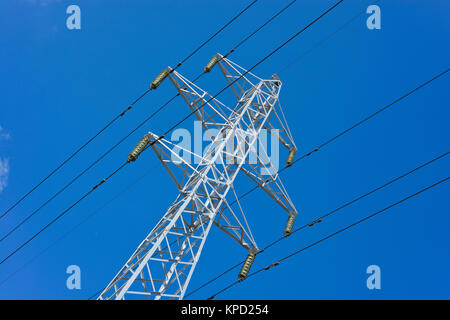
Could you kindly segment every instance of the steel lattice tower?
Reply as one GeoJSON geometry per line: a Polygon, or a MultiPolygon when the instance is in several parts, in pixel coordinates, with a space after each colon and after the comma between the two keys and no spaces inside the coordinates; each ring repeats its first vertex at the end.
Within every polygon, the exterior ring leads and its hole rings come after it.
{"type": "Polygon", "coordinates": [[[97,299],[123,299],[127,298],[164,299],[183,299],[211,227],[215,225],[245,248],[249,253],[239,276],[244,279],[259,249],[251,231],[233,184],[238,173],[242,172],[282,207],[289,215],[285,233],[290,233],[297,212],[280,179],[277,168],[272,162],[260,139],[263,130],[277,139],[280,145],[290,150],[287,165],[292,164],[296,148],[279,103],[279,94],[282,84],[276,75],[265,81],[259,78],[217,53],[204,69],[207,73],[217,64],[237,99],[237,104],[231,109],[172,69],[166,68],[151,85],[156,88],[164,78],[168,77],[210,136],[212,142],[203,154],[196,154],[191,150],[182,150],[171,142],[152,133],[148,133],[137,146],[139,152],[128,156],[134,161],[142,150],[150,145],[178,188],[179,194],[162,218],[97,299]],[[198,161],[187,161],[180,153],[192,155],[198,161]]]}

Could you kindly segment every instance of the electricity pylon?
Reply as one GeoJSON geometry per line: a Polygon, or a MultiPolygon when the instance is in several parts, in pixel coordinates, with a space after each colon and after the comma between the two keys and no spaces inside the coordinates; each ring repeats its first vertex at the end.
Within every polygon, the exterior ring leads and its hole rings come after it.
{"type": "Polygon", "coordinates": [[[165,69],[151,84],[155,89],[165,78],[169,78],[211,138],[211,143],[203,154],[199,154],[171,142],[150,132],[144,137],[130,154],[129,159],[133,162],[146,147],[151,147],[177,186],[180,193],[165,214],[97,299],[123,299],[127,298],[164,299],[183,299],[210,230],[214,224],[248,251],[248,255],[239,274],[240,279],[245,278],[256,255],[259,251],[233,184],[239,172],[243,172],[289,214],[285,234],[291,233],[297,212],[278,175],[278,165],[269,156],[261,137],[262,133],[267,133],[289,151],[287,165],[292,164],[296,148],[279,103],[279,94],[282,84],[277,75],[266,81],[259,78],[217,53],[205,67],[205,72],[209,72],[217,63],[237,99],[237,104],[230,108],[170,68],[165,69]]]}

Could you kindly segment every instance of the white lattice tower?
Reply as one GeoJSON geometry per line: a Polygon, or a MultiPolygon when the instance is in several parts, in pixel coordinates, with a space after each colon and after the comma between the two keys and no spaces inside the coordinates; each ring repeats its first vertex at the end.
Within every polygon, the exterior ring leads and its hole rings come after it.
{"type": "Polygon", "coordinates": [[[133,299],[137,298],[154,299],[183,299],[208,235],[213,224],[223,231],[236,241],[252,255],[258,253],[258,248],[237,195],[233,184],[239,172],[243,172],[281,206],[293,218],[297,212],[278,175],[278,166],[274,164],[260,139],[263,131],[275,136],[281,145],[295,152],[296,148],[281,109],[278,98],[282,82],[275,76],[268,80],[260,79],[222,56],[216,54],[214,64],[218,64],[239,102],[231,109],[172,69],[167,75],[211,138],[211,143],[203,154],[197,154],[152,133],[147,134],[146,139],[176,184],[179,194],[165,214],[102,293],[98,299],[133,299]]]}

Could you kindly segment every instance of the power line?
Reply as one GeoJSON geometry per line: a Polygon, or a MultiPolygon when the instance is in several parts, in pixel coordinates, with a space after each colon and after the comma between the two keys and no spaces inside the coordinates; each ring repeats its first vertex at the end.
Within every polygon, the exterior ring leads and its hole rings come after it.
{"type": "MultiPolygon", "coordinates": [[[[304,154],[294,161],[293,161],[292,165],[310,156],[318,151],[327,145],[341,137],[347,133],[371,119],[382,112],[388,109],[394,105],[430,83],[446,74],[450,70],[448,69],[421,84],[399,98],[395,100],[389,104],[377,110],[365,118],[357,122],[350,127],[342,131],[335,136],[324,142],[309,152],[304,154]]],[[[240,199],[255,191],[258,187],[257,186],[250,189],[238,198],[240,199]]],[[[279,170],[279,174],[282,172],[289,167],[286,166],[279,170]]],[[[229,205],[233,205],[237,201],[234,201],[229,205]]]]}
{"type": "Polygon", "coordinates": [[[104,179],[94,186],[78,200],[70,206],[55,218],[38,232],[35,234],[16,249],[0,262],[0,265],[4,263],[6,261],[25,246],[35,238],[41,233],[49,227],[55,222],[62,217],[70,210],[74,207],[85,198],[88,196],[95,190],[100,186],[102,185],[113,176],[127,165],[127,164],[131,162],[129,160],[125,162],[110,174],[104,179]]]}
{"type": "MultiPolygon", "coordinates": [[[[417,87],[388,105],[380,109],[374,113],[362,120],[356,123],[356,124],[340,133],[336,136],[323,143],[318,147],[293,162],[295,163],[317,151],[323,147],[347,133],[370,119],[413,93],[423,87],[440,77],[447,73],[448,69],[443,72],[417,87]]],[[[201,108],[207,103],[221,93],[224,89],[217,94],[207,102],[203,104],[161,136],[158,140],[160,139],[174,128],[184,121],[201,108]]],[[[243,261],[228,269],[223,273],[215,278],[204,285],[202,287],[216,280],[228,272],[234,269],[238,266],[242,264],[243,261]]],[[[256,188],[250,190],[245,194],[239,198],[239,199],[245,196],[255,190],[256,188]]],[[[244,75],[249,72],[258,65],[261,61],[259,63],[247,71],[244,75]]],[[[201,288],[198,288],[192,292],[187,294],[186,297],[190,295],[201,288]]],[[[437,160],[437,159],[447,155],[447,154],[441,156],[436,159],[432,160],[430,163],[437,160]]],[[[242,77],[243,75],[237,79],[230,84],[231,85],[242,77]]],[[[419,169],[418,167],[411,172],[406,174],[407,175],[419,169]]],[[[287,168],[285,167],[279,171],[280,172],[287,168]]],[[[269,245],[270,247],[276,243],[273,243],[269,245]]],[[[281,47],[286,44],[285,42],[281,47]]],[[[393,181],[388,183],[389,184],[395,181],[393,181]]],[[[275,242],[281,241],[280,239],[275,242]]],[[[91,298],[96,295],[95,293],[91,298]]],[[[362,196],[364,197],[369,194],[362,196]]],[[[336,6],[339,4],[337,2],[336,6]]],[[[289,38],[288,42],[291,40],[289,38]]],[[[337,209],[341,210],[342,208],[337,209]]],[[[299,230],[293,231],[295,232],[299,230]]],[[[385,187],[386,185],[382,186],[385,187]]],[[[98,291],[101,292],[102,290],[98,291]]]]}
{"type": "Polygon", "coordinates": [[[400,101],[419,90],[420,89],[446,74],[449,70],[450,69],[447,69],[434,77],[431,79],[423,83],[414,89],[399,98],[395,100],[391,103],[382,108],[365,118],[355,124],[351,127],[343,131],[334,137],[327,141],[321,144],[317,149],[320,149],[335,140],[357,127],[374,117],[380,113],[388,109],[395,104],[400,101]]]}
{"type": "MultiPolygon", "coordinates": [[[[18,200],[1,215],[0,218],[1,220],[5,216],[34,191],[54,174],[68,162],[77,154],[82,150],[91,142],[105,130],[115,122],[118,118],[122,117],[125,111],[119,115],[114,118],[106,125],[85,143],[67,158],[61,163],[43,179],[36,185],[32,188],[23,196],[18,200]]],[[[125,110],[133,108],[131,107],[145,96],[150,90],[148,89],[138,98],[125,110]]]]}
{"type": "MultiPolygon", "coordinates": [[[[340,0],[332,6],[325,11],[323,13],[297,32],[274,50],[267,55],[261,60],[248,70],[234,80],[217,93],[207,101],[202,103],[202,104],[191,112],[181,120],[176,123],[155,140],[153,140],[151,144],[154,144],[161,139],[167,134],[189,118],[204,106],[214,99],[232,85],[247,74],[282,48],[294,39],[301,34],[335,8],[345,0],[340,0]]],[[[290,3],[272,17],[269,21],[271,21],[281,13],[290,7],[296,0],[290,3]]],[[[249,36],[244,39],[246,41],[264,27],[269,22],[266,22],[254,32],[249,36]]],[[[241,41],[238,45],[227,53],[224,57],[228,56],[232,52],[244,42],[241,41]]],[[[88,299],[90,299],[98,293],[96,293],[88,299]]],[[[99,291],[100,293],[103,289],[99,291]]]]}
{"type": "MultiPolygon", "coordinates": [[[[90,300],[94,297],[99,295],[100,293],[106,289],[106,287],[105,287],[101,289],[89,297],[88,300],[90,300]]],[[[165,250],[169,247],[167,246],[169,245],[165,244],[162,249],[163,250],[165,250]]],[[[177,242],[176,238],[175,240],[173,240],[170,244],[170,246],[177,242]]]]}
{"type": "Polygon", "coordinates": [[[88,300],[92,300],[92,299],[100,294],[104,289],[102,289],[98,291],[89,297],[88,300]]]}
{"type": "MultiPolygon", "coordinates": [[[[317,148],[310,152],[306,154],[302,157],[293,162],[295,163],[305,157],[310,155],[314,152],[318,151],[319,149],[320,148],[330,143],[335,140],[339,137],[355,128],[376,115],[377,114],[403,99],[424,86],[430,83],[444,74],[448,71],[448,70],[443,72],[437,76],[428,81],[423,84],[420,85],[413,90],[403,96],[387,106],[379,110],[370,116],[361,121],[360,121],[355,125],[348,129],[342,132],[338,135],[329,140],[325,143],[321,144],[319,148],[317,148]]],[[[201,106],[194,111],[195,112],[200,108],[201,108],[201,106]]],[[[286,167],[281,170],[279,171],[282,171],[287,168],[286,167]]],[[[247,194],[253,191],[254,190],[250,190],[247,194]]],[[[241,264],[239,262],[239,264],[237,266],[241,264]]]]}
{"type": "MultiPolygon", "coordinates": [[[[407,172],[400,175],[377,187],[362,195],[352,200],[321,216],[316,218],[312,221],[301,226],[292,231],[290,235],[280,237],[267,245],[258,253],[261,253],[283,240],[295,233],[308,227],[311,227],[320,222],[324,219],[353,204],[382,189],[404,178],[429,165],[449,155],[450,151],[448,151],[424,163],[407,172]]],[[[205,287],[241,265],[245,260],[244,260],[236,264],[212,279],[206,282],[186,295],[187,297],[205,287]]]]}
{"type": "Polygon", "coordinates": [[[235,20],[252,6],[259,0],[255,0],[252,2],[244,9],[237,15],[233,18],[219,30],[212,36],[207,40],[193,52],[189,55],[174,68],[174,70],[176,69],[187,60],[191,57],[197,52],[205,45],[227,27],[235,20]]]}
{"type": "MultiPolygon", "coordinates": [[[[144,92],[125,109],[121,113],[117,115],[100,130],[93,136],[89,139],[79,148],[62,162],[42,180],[28,191],[27,193],[18,200],[1,215],[0,219],[6,215],[40,186],[81,151],[115,122],[120,118],[124,116],[127,112],[133,108],[135,104],[143,98],[151,89],[149,88],[144,92]]],[[[176,66],[173,70],[175,70],[179,67],[196,53],[204,46],[214,38],[221,32],[225,29],[239,17],[254,5],[258,0],[254,0],[229,21],[221,28],[181,61],[176,66]]]]}
{"type": "MultiPolygon", "coordinates": [[[[436,76],[414,88],[414,89],[405,94],[384,107],[379,109],[367,117],[360,121],[359,121],[347,129],[341,132],[332,138],[323,143],[309,152],[303,155],[299,158],[294,161],[293,160],[293,164],[298,162],[308,157],[314,153],[318,151],[325,146],[336,140],[340,137],[349,132],[370,119],[382,112],[386,110],[410,95],[444,75],[449,71],[449,68],[436,76]]],[[[238,264],[228,269],[224,272],[213,279],[202,285],[202,286],[187,294],[186,297],[202,288],[210,283],[214,281],[236,268],[243,263],[243,261],[238,264]]],[[[240,200],[257,189],[257,187],[253,187],[239,197],[240,200]]],[[[280,173],[289,167],[284,166],[279,172],[280,173]]],[[[238,201],[236,200],[229,205],[233,205],[238,201]]],[[[280,241],[279,238],[276,242],[280,241]]],[[[295,232],[299,230],[293,231],[295,232]]]]}
{"type": "Polygon", "coordinates": [[[267,55],[248,70],[238,77],[237,77],[231,82],[216,94],[207,101],[203,103],[195,109],[182,119],[176,123],[166,131],[153,142],[155,142],[163,138],[163,137],[189,118],[205,105],[215,98],[236,82],[254,69],[269,58],[278,51],[297,37],[330,12],[343,2],[345,0],[340,0],[332,6],[325,11],[319,16],[302,28],[288,39],[267,55]]]}
{"type": "MultiPolygon", "coordinates": [[[[275,49],[272,51],[250,69],[230,83],[215,95],[207,101],[193,111],[188,115],[171,127],[162,135],[158,138],[152,141],[145,149],[154,144],[162,138],[168,133],[174,129],[180,124],[186,120],[206,104],[216,97],[237,81],[270,57],[290,42],[331,11],[345,0],[340,0],[329,8],[307,25],[301,29],[275,49]]],[[[10,258],[10,257],[16,253],[28,243],[46,229],[57,220],[63,216],[72,208],[94,191],[97,187],[101,185],[113,175],[126,165],[131,162],[128,160],[109,176],[105,179],[95,186],[67,209],[62,213],[54,219],[47,225],[13,252],[0,262],[0,265],[10,258]]]]}
{"type": "MultiPolygon", "coordinates": [[[[297,63],[303,58],[307,55],[330,39],[335,35],[344,29],[359,17],[363,14],[366,13],[366,9],[363,9],[363,10],[359,12],[347,21],[337,29],[331,33],[329,34],[321,40],[317,42],[311,47],[307,50],[300,54],[284,67],[277,72],[278,75],[282,73],[293,66],[293,65],[297,63]]],[[[376,4],[382,0],[376,0],[371,2],[371,4],[376,4]]]]}
{"type": "MultiPolygon", "coordinates": [[[[153,112],[150,116],[145,119],[136,127],[124,137],[120,140],[114,145],[106,152],[93,162],[84,170],[61,189],[58,191],[49,199],[29,215],[0,239],[0,242],[8,237],[33,216],[65,190],[99,162],[130,136],[145,124],[149,121],[161,111],[177,97],[181,94],[178,93],[170,99],[153,112]]],[[[264,23],[253,32],[241,41],[226,54],[226,56],[230,55],[233,52],[245,42],[247,41],[264,27],[270,22],[272,21],[291,6],[291,5],[297,1],[295,0],[280,10],[267,21],[264,23]]],[[[201,72],[193,81],[195,83],[202,75],[203,77],[204,72],[201,72]]],[[[171,71],[172,73],[176,68],[171,71]]]]}
{"type": "MultiPolygon", "coordinates": [[[[133,130],[127,135],[120,140],[93,162],[85,169],[62,188],[58,191],[44,203],[24,219],[6,234],[0,239],[0,242],[4,240],[14,232],[27,221],[33,216],[37,213],[60,194],[64,191],[71,185],[75,182],[88,171],[104,158],[111,152],[126,139],[143,125],[143,123],[137,127],[133,130]]],[[[153,117],[159,111],[166,105],[176,97],[173,97],[172,99],[151,114],[149,118],[153,117]]]]}
{"type": "MultiPolygon", "coordinates": [[[[402,100],[423,87],[447,73],[448,69],[429,80],[423,83],[386,106],[378,110],[349,128],[323,143],[317,148],[305,154],[292,163],[295,163],[309,156],[313,153],[337,139],[378,114],[402,100]]],[[[294,233],[315,223],[320,219],[320,220],[346,207],[355,202],[360,200],[377,191],[401,179],[426,166],[448,155],[449,151],[439,156],[392,180],[349,202],[308,224],[296,229],[291,233],[294,233]]],[[[244,262],[242,261],[237,264],[229,268],[225,271],[186,295],[186,298],[202,288],[215,281],[224,275],[241,265],[244,262]]],[[[284,236],[267,245],[263,250],[263,251],[269,248],[285,238],[284,236]]],[[[239,197],[241,199],[256,189],[254,187],[239,197]]],[[[280,173],[289,167],[284,166],[279,172],[280,173]]]]}
{"type": "Polygon", "coordinates": [[[252,273],[248,275],[246,279],[242,280],[238,280],[232,283],[220,290],[210,297],[209,296],[208,300],[214,299],[218,294],[222,293],[227,290],[239,283],[259,273],[270,270],[272,267],[277,266],[283,262],[308,249],[319,244],[324,241],[333,237],[376,216],[418,195],[447,181],[450,177],[447,177],[406,197],[378,211],[367,216],[362,219],[355,222],[331,234],[296,251],[295,251],[288,255],[265,267],[259,269],[252,273]]]}
{"type": "MultiPolygon", "coordinates": [[[[336,139],[336,137],[326,143],[321,146],[323,146],[327,144],[336,139]]],[[[362,123],[368,120],[369,118],[366,119],[356,125],[357,126],[362,123]]],[[[402,99],[406,96],[408,95],[406,95],[400,99],[398,99],[398,100],[393,103],[395,103],[402,99]]],[[[347,131],[349,131],[354,128],[354,127],[350,129],[343,133],[349,132],[347,131]]],[[[442,75],[442,74],[436,77],[436,78],[442,75]]],[[[428,82],[430,82],[435,79],[433,79],[428,82]]],[[[296,163],[299,159],[295,161],[296,163]]],[[[419,87],[419,88],[423,86],[423,85],[419,87]]],[[[414,91],[417,90],[416,88],[414,91]]],[[[446,72],[445,70],[444,74],[446,72]]],[[[408,96],[410,94],[409,92],[408,96]]],[[[372,114],[371,118],[373,116],[372,114]]],[[[311,153],[307,154],[308,155],[311,153]]],[[[317,151],[316,149],[315,151],[317,151]]]]}
{"type": "Polygon", "coordinates": [[[279,11],[263,24],[250,34],[242,40],[224,56],[225,58],[239,48],[241,45],[247,41],[262,29],[271,22],[275,19],[292,5],[298,0],[293,0],[279,11]]]}
{"type": "Polygon", "coordinates": [[[87,222],[114,201],[121,197],[124,193],[130,189],[149,174],[155,169],[156,165],[154,165],[147,171],[142,175],[133,181],[124,188],[113,197],[100,206],[80,222],[70,229],[51,244],[37,254],[18,269],[12,273],[10,275],[0,282],[0,286],[1,286],[16,274],[29,265],[58,243],[64,239],[71,233],[87,222]]]}

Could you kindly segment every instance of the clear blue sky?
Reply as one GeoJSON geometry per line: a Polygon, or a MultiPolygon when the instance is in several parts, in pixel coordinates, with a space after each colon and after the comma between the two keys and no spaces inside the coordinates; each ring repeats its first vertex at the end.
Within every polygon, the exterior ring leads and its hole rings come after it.
{"type": "MultiPolygon", "coordinates": [[[[1,213],[146,89],[155,75],[168,65],[172,67],[251,1],[225,0],[110,1],[0,0],[0,96],[0,158],[2,162],[0,208],[1,213]],[[66,9],[72,3],[81,7],[81,30],[67,30],[66,9]]],[[[380,1],[382,30],[368,30],[363,15],[279,75],[284,84],[280,98],[301,154],[311,150],[344,129],[449,67],[450,5],[448,1],[380,1]]],[[[335,299],[450,298],[449,191],[448,182],[303,253],[272,270],[258,275],[217,297],[226,299],[335,299]],[[366,289],[366,267],[373,264],[381,267],[382,290],[374,291],[366,289]]],[[[177,194],[175,186],[152,152],[148,152],[136,163],[128,167],[0,267],[0,282],[21,269],[0,286],[0,299],[86,299],[107,284],[164,213],[177,194]],[[24,268],[21,267],[152,167],[152,171],[125,193],[24,268]],[[66,287],[66,267],[73,264],[81,266],[83,289],[70,291],[66,287]]],[[[283,179],[299,211],[298,226],[449,150],[449,78],[448,74],[285,172],[283,179]]],[[[256,258],[255,269],[271,262],[448,175],[449,159],[444,159],[342,211],[315,227],[298,233],[256,258]]],[[[179,98],[9,238],[0,244],[0,259],[4,257],[125,160],[129,151],[146,131],[161,133],[189,111],[179,98]]],[[[5,233],[170,97],[175,89],[165,82],[161,88],[147,96],[123,119],[117,123],[0,222],[0,235],[5,233]]],[[[297,3],[232,55],[231,59],[245,67],[250,67],[299,29],[315,18],[335,1],[304,1],[297,3]]],[[[270,77],[375,1],[346,0],[342,5],[255,70],[262,77],[270,77]]],[[[194,78],[214,53],[227,51],[289,1],[261,0],[256,5],[178,70],[190,79],[194,78]]],[[[219,230],[213,228],[190,285],[193,289],[245,257],[246,252],[219,230]]],[[[262,192],[255,192],[243,202],[257,242],[261,246],[281,236],[287,216],[262,192]]],[[[191,297],[202,300],[238,277],[236,269],[216,283],[191,297]]],[[[205,77],[198,82],[201,87],[214,90],[225,84],[217,77],[205,77]]]]}

